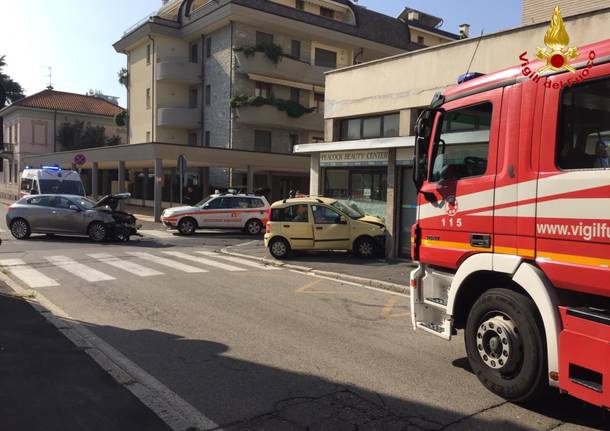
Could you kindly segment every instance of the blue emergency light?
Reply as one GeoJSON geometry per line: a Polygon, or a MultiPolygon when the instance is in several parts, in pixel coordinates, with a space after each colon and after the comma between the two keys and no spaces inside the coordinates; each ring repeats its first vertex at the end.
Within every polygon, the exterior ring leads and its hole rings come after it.
{"type": "Polygon", "coordinates": [[[60,171],[61,169],[62,168],[58,165],[43,165],[42,164],[41,169],[49,170],[60,171]]]}
{"type": "Polygon", "coordinates": [[[459,76],[457,82],[459,84],[461,84],[484,75],[483,73],[475,72],[468,72],[470,73],[466,73],[459,76]]]}

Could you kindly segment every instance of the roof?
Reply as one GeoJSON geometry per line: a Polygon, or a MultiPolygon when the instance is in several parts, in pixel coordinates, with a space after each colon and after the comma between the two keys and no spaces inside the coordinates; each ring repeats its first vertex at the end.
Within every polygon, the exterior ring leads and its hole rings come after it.
{"type": "Polygon", "coordinates": [[[271,206],[273,208],[281,207],[287,205],[301,204],[314,203],[322,203],[330,205],[338,200],[334,198],[320,197],[300,197],[298,198],[294,198],[282,200],[274,202],[271,206]]]}
{"type": "Polygon", "coordinates": [[[299,10],[295,8],[264,0],[231,0],[236,4],[289,18],[370,40],[379,43],[406,50],[415,49],[410,40],[409,27],[401,20],[354,4],[348,0],[333,0],[351,8],[356,16],[356,26],[299,10]]]}
{"type": "Polygon", "coordinates": [[[25,107],[39,109],[95,115],[113,117],[118,113],[125,109],[98,97],[46,89],[40,92],[24,98],[17,101],[0,111],[0,113],[8,109],[15,107],[25,107]]]}
{"type": "Polygon", "coordinates": [[[411,27],[420,29],[437,34],[453,40],[461,39],[459,35],[434,27],[429,26],[418,21],[406,20],[405,22],[411,27]]]}

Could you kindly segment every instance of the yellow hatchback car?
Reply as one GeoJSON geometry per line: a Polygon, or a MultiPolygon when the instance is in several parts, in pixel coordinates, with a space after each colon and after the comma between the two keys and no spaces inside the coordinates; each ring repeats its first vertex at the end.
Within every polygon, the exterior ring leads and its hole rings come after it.
{"type": "Polygon", "coordinates": [[[283,200],[274,203],[269,210],[269,220],[266,226],[265,245],[276,259],[282,259],[288,257],[293,250],[345,250],[353,252],[361,257],[371,258],[384,250],[385,232],[385,224],[381,218],[365,214],[355,206],[349,206],[338,200],[329,198],[308,197],[283,200]]]}

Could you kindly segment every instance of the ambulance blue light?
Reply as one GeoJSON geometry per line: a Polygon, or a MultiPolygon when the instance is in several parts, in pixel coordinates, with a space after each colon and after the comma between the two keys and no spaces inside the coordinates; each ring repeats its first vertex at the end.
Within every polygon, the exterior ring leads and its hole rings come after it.
{"type": "Polygon", "coordinates": [[[60,171],[61,169],[61,167],[57,165],[52,165],[50,166],[45,165],[41,166],[41,169],[50,170],[60,171]]]}

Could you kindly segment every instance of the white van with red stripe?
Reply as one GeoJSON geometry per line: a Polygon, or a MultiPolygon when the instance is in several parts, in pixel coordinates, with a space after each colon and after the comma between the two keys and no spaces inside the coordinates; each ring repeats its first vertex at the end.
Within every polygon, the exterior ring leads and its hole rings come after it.
{"type": "Polygon", "coordinates": [[[58,166],[41,166],[41,168],[34,169],[27,167],[22,171],[20,186],[20,197],[37,194],[67,194],[72,195],[85,196],[85,190],[80,175],[77,171],[62,169],[58,166]]]}
{"type": "Polygon", "coordinates": [[[161,221],[168,229],[177,229],[182,235],[193,235],[197,229],[217,228],[222,229],[241,229],[252,235],[257,235],[262,233],[268,220],[269,203],[265,197],[246,194],[223,194],[213,194],[193,206],[186,206],[166,209],[162,214],[161,221]]]}

